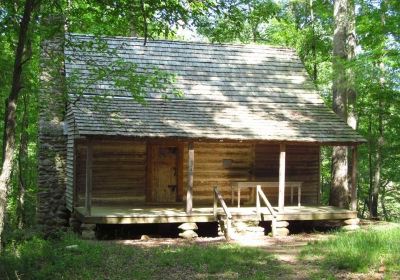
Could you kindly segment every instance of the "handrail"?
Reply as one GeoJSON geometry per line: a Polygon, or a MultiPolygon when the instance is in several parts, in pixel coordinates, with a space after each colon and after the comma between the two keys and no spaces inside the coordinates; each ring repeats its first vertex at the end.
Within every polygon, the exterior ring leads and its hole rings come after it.
{"type": "Polygon", "coordinates": [[[257,185],[256,188],[256,208],[257,214],[260,218],[261,214],[261,209],[260,196],[265,204],[266,204],[267,208],[272,216],[272,223],[271,227],[272,231],[272,236],[275,236],[276,230],[277,215],[271,204],[264,193],[261,188],[261,185],[257,185]]]}
{"type": "Polygon", "coordinates": [[[215,218],[217,218],[217,210],[218,202],[220,203],[222,207],[226,217],[226,221],[224,225],[221,224],[221,228],[224,232],[225,238],[230,241],[230,234],[232,215],[227,206],[222,196],[218,190],[218,186],[215,186],[213,190],[214,196],[213,213],[215,218]]]}
{"type": "MultiPolygon", "coordinates": [[[[276,217],[276,212],[273,208],[271,204],[262,190],[260,185],[257,185],[257,189],[256,187],[257,193],[257,199],[259,202],[259,197],[261,197],[263,201],[266,205],[268,209],[273,217],[276,217]]],[[[259,213],[259,210],[260,204],[258,201],[257,213],[259,213]]]]}
{"type": "Polygon", "coordinates": [[[226,216],[228,219],[232,219],[232,217],[231,213],[228,208],[222,196],[218,190],[218,187],[215,186],[214,189],[214,203],[213,212],[215,217],[217,217],[217,207],[218,201],[219,201],[224,211],[226,216]]]}

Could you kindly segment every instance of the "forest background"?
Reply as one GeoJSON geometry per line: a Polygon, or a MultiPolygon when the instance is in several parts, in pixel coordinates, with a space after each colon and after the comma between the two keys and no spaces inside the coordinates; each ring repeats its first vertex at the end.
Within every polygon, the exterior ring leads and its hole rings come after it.
{"type": "MultiPolygon", "coordinates": [[[[47,20],[51,14],[63,17],[69,32],[103,35],[133,36],[157,39],[208,41],[214,43],[246,43],[277,45],[293,48],[297,51],[317,89],[328,106],[332,107],[333,99],[332,88],[336,77],[334,66],[335,25],[338,19],[334,9],[340,1],[347,3],[354,10],[353,32],[356,45],[354,55],[340,62],[347,73],[351,73],[352,89],[357,99],[350,111],[356,119],[356,130],[369,141],[358,148],[358,207],[359,217],[400,221],[400,67],[400,1],[394,0],[231,0],[164,0],[102,0],[51,0],[47,1],[33,0],[0,0],[0,99],[5,106],[0,106],[0,129],[2,136],[0,142],[4,143],[6,136],[5,129],[7,106],[12,88],[16,62],[17,48],[21,33],[21,21],[29,1],[31,14],[22,51],[20,87],[16,113],[15,149],[11,167],[11,179],[8,190],[5,232],[6,237],[19,230],[35,227],[38,161],[38,107],[41,42],[50,37],[53,29],[47,20]]],[[[324,204],[329,204],[332,176],[332,148],[322,148],[321,190],[324,204]]]]}

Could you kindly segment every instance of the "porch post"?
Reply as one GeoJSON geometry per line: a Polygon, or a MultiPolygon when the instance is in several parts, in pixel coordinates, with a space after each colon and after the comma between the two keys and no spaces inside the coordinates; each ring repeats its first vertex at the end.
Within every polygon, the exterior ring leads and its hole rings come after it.
{"type": "Polygon", "coordinates": [[[92,187],[92,166],[93,152],[93,148],[92,143],[90,139],[88,139],[87,145],[86,166],[86,178],[85,199],[85,207],[86,213],[87,215],[91,215],[91,207],[92,187]]]}
{"type": "Polygon", "coordinates": [[[350,208],[351,210],[356,211],[357,209],[357,146],[353,146],[352,149],[352,164],[351,183],[351,201],[350,208]]]}
{"type": "Polygon", "coordinates": [[[193,203],[193,183],[194,163],[194,146],[193,142],[189,142],[188,147],[188,183],[187,188],[186,207],[186,211],[187,215],[192,213],[193,203]]]}
{"type": "Polygon", "coordinates": [[[280,144],[280,149],[279,168],[279,192],[278,203],[279,211],[282,212],[284,211],[284,207],[285,187],[285,171],[286,151],[286,145],[284,144],[280,144]]]}

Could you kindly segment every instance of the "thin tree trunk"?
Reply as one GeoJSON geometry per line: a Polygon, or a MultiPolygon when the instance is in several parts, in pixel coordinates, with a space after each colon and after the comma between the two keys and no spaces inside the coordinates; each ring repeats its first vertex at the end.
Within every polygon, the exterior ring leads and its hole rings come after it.
{"type": "Polygon", "coordinates": [[[361,217],[364,218],[365,216],[364,217],[365,213],[366,207],[368,203],[368,201],[366,198],[364,201],[363,209],[361,213],[361,217]]]}
{"type": "Polygon", "coordinates": [[[21,229],[25,226],[25,197],[27,186],[27,179],[29,172],[29,167],[27,163],[28,157],[28,129],[29,121],[28,123],[29,109],[29,98],[28,94],[23,94],[23,103],[24,107],[21,126],[22,128],[20,139],[20,142],[18,158],[19,174],[18,179],[19,191],[18,195],[17,214],[18,227],[21,229]]]}
{"type": "Polygon", "coordinates": [[[256,43],[257,43],[257,26],[253,27],[252,28],[253,42],[256,43]]]}
{"type": "MultiPolygon", "coordinates": [[[[375,167],[373,185],[372,191],[370,199],[370,214],[371,218],[378,218],[378,206],[379,194],[382,184],[381,180],[382,164],[382,151],[384,143],[384,132],[383,115],[385,107],[382,95],[385,93],[386,84],[385,77],[385,66],[383,62],[384,53],[382,53],[379,65],[380,73],[379,83],[380,87],[380,92],[378,92],[378,135],[375,160],[376,162],[375,167]]],[[[386,2],[383,0],[380,7],[381,23],[381,27],[383,31],[385,27],[386,2]]]]}
{"type": "Polygon", "coordinates": [[[13,76],[11,90],[7,100],[5,123],[4,124],[6,136],[3,144],[5,148],[4,158],[0,178],[0,250],[2,250],[2,244],[3,246],[2,238],[5,221],[5,214],[7,202],[7,197],[8,187],[10,183],[12,171],[15,148],[16,111],[17,101],[22,86],[21,79],[22,74],[24,50],[26,44],[29,25],[30,24],[31,16],[35,6],[35,0],[26,0],[22,19],[20,23],[20,27],[18,41],[15,55],[15,59],[13,71],[13,76]]]}
{"type": "Polygon", "coordinates": [[[387,212],[385,203],[386,189],[387,184],[382,184],[381,192],[381,196],[380,201],[381,199],[382,213],[385,220],[389,220],[389,217],[387,212]]]}
{"type": "MultiPolygon", "coordinates": [[[[335,0],[334,7],[334,12],[335,26],[333,42],[333,85],[332,89],[333,93],[333,110],[343,121],[347,121],[347,94],[346,85],[345,62],[347,59],[346,47],[347,31],[347,0],[335,0]]],[[[341,207],[348,207],[349,201],[348,176],[348,167],[347,148],[343,146],[333,146],[332,161],[332,177],[330,197],[330,205],[341,207]]]]}
{"type": "Polygon", "coordinates": [[[148,44],[147,43],[148,35],[148,28],[147,17],[146,13],[144,0],[140,0],[141,9],[142,13],[144,29],[144,45],[148,44]]]}
{"type": "Polygon", "coordinates": [[[310,0],[309,4],[310,6],[310,13],[311,23],[312,39],[311,48],[313,60],[313,67],[312,78],[315,84],[316,84],[318,76],[317,64],[316,57],[316,44],[315,27],[315,23],[314,10],[313,1],[315,0],[310,0]]]}
{"type": "Polygon", "coordinates": [[[378,218],[378,205],[379,193],[381,185],[381,180],[382,158],[382,148],[384,143],[383,120],[382,112],[383,110],[382,99],[383,98],[379,97],[378,106],[378,137],[375,158],[375,164],[373,182],[372,190],[370,200],[370,218],[378,218]]]}
{"type": "Polygon", "coordinates": [[[371,201],[373,186],[373,172],[372,159],[373,147],[373,143],[372,138],[373,140],[372,129],[372,118],[370,114],[369,116],[368,135],[369,136],[368,155],[369,175],[369,183],[368,202],[368,206],[369,212],[370,214],[371,205],[371,201]]]}

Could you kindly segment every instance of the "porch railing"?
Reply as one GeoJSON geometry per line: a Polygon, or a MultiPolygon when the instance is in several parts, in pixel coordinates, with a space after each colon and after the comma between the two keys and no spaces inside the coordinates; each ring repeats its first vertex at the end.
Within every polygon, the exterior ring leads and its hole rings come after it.
{"type": "Polygon", "coordinates": [[[228,240],[230,239],[231,227],[232,215],[227,206],[220,192],[219,191],[217,186],[215,186],[213,191],[214,195],[213,212],[215,218],[218,218],[217,210],[218,206],[218,202],[219,202],[225,214],[226,220],[225,219],[223,226],[221,223],[221,230],[223,230],[226,239],[228,240]]]}
{"type": "Polygon", "coordinates": [[[261,221],[261,198],[264,203],[272,216],[271,231],[272,229],[272,236],[275,236],[276,234],[276,228],[277,216],[276,212],[273,208],[271,204],[262,190],[260,185],[257,185],[256,188],[256,209],[257,215],[260,219],[261,221]]]}

